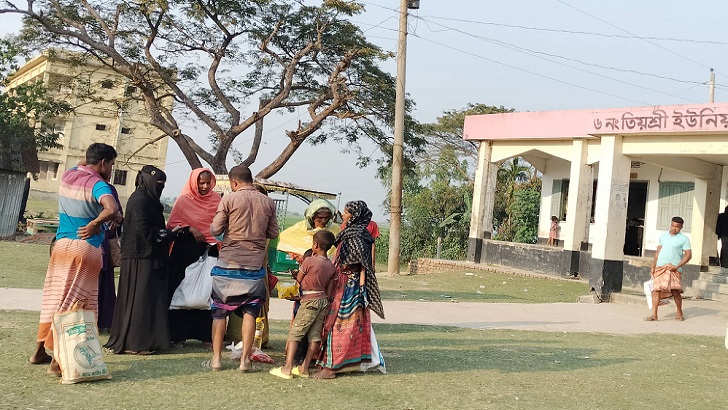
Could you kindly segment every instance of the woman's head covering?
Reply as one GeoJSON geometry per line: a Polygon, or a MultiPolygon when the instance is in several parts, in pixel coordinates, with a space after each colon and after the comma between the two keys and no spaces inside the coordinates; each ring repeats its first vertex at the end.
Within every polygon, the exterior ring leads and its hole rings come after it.
{"type": "Polygon", "coordinates": [[[160,200],[164,185],[157,182],[162,181],[166,181],[167,178],[165,173],[161,170],[151,165],[145,165],[137,175],[135,182],[136,189],[142,191],[149,196],[156,200],[160,200]]]}
{"type": "Polygon", "coordinates": [[[335,214],[336,214],[336,209],[331,203],[324,199],[318,199],[311,202],[304,212],[304,215],[308,230],[316,229],[313,218],[317,212],[323,209],[327,210],[331,213],[331,217],[324,229],[328,229],[332,226],[335,214]]]}
{"type": "Polygon", "coordinates": [[[384,319],[383,307],[377,281],[372,263],[372,246],[375,240],[366,228],[371,221],[372,213],[364,201],[350,201],[344,207],[352,215],[344,228],[337,237],[338,250],[337,257],[337,265],[344,265],[363,264],[366,274],[366,294],[370,309],[384,319]]]}
{"type": "Polygon", "coordinates": [[[221,199],[220,195],[212,190],[216,184],[216,179],[213,172],[209,169],[205,168],[198,168],[192,171],[187,182],[184,186],[172,209],[167,225],[169,229],[179,226],[183,227],[192,226],[201,231],[205,236],[207,243],[217,243],[216,239],[211,235],[209,229],[221,199]],[[198,184],[199,176],[205,172],[211,174],[211,183],[210,190],[204,195],[200,194],[198,184]]]}

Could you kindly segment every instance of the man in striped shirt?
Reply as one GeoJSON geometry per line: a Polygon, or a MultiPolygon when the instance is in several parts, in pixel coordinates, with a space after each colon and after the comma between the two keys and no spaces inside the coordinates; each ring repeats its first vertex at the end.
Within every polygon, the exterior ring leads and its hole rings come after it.
{"type": "Polygon", "coordinates": [[[86,151],[85,164],[68,169],[63,175],[59,192],[59,217],[60,223],[45,279],[41,311],[35,350],[29,360],[32,364],[51,363],[49,373],[60,375],[60,369],[55,361],[46,353],[45,348],[54,349],[51,331],[51,320],[54,313],[71,309],[75,302],[83,299],[87,300],[87,309],[96,311],[98,300],[98,277],[102,264],[102,253],[101,246],[103,239],[102,224],[107,222],[113,225],[121,222],[121,215],[111,189],[106,181],[110,178],[117,153],[113,147],[100,143],[93,143],[86,151]]]}

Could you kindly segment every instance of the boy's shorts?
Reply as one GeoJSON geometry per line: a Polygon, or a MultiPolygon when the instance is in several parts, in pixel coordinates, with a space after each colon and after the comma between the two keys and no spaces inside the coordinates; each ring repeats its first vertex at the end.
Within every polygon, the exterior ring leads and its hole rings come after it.
{"type": "Polygon", "coordinates": [[[231,314],[235,314],[242,318],[246,312],[247,313],[255,317],[259,315],[261,308],[260,306],[252,305],[243,305],[238,307],[234,310],[224,310],[226,309],[211,307],[211,314],[213,319],[225,319],[231,314]]]}
{"type": "Polygon", "coordinates": [[[327,307],[329,303],[326,297],[307,300],[302,301],[300,306],[289,331],[288,341],[301,341],[305,336],[311,342],[320,342],[325,317],[328,312],[327,307]]]}

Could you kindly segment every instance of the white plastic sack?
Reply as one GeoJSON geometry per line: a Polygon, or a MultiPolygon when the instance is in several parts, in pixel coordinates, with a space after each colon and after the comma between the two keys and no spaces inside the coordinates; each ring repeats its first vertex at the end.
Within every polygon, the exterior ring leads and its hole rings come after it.
{"type": "MultiPolygon", "coordinates": [[[[251,350],[251,360],[257,362],[271,364],[275,364],[275,362],[270,356],[263,352],[259,347],[253,346],[251,350]]],[[[243,345],[242,341],[236,344],[232,343],[228,346],[226,346],[226,349],[230,350],[230,360],[237,361],[241,360],[242,354],[243,345]]]]}
{"type": "Polygon", "coordinates": [[[653,278],[643,283],[645,297],[646,295],[648,309],[652,311],[652,291],[654,284],[653,278]]]}
{"type": "Polygon", "coordinates": [[[212,302],[211,298],[213,281],[210,274],[212,269],[217,263],[217,258],[208,256],[207,250],[198,261],[194,262],[185,269],[185,276],[173,295],[169,310],[186,309],[209,310],[212,302]]]}
{"type": "Polygon", "coordinates": [[[727,326],[726,334],[725,345],[726,349],[728,349],[728,328],[727,326]]]}
{"type": "Polygon", "coordinates": [[[54,344],[54,357],[61,367],[62,373],[61,384],[71,384],[86,381],[112,379],[103,360],[94,311],[81,308],[74,309],[54,314],[52,318],[52,332],[54,344]]]}
{"type": "MultiPolygon", "coordinates": [[[[654,282],[652,278],[648,281],[644,282],[643,287],[644,285],[644,291],[647,301],[648,309],[652,311],[652,291],[654,287],[654,282]]],[[[660,299],[658,307],[669,304],[669,299],[660,299]]]]}

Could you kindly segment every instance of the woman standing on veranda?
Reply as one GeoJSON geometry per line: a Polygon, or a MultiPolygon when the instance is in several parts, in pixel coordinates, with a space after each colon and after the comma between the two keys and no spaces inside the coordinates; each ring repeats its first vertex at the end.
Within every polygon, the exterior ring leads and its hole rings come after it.
{"type": "MultiPolygon", "coordinates": [[[[204,168],[199,168],[192,171],[187,183],[183,188],[172,209],[167,225],[168,230],[180,225],[178,233],[171,250],[169,266],[169,301],[185,276],[185,269],[191,264],[197,261],[207,249],[209,257],[217,257],[219,253],[218,242],[210,233],[210,226],[221,199],[220,195],[212,190],[216,184],[215,176],[211,170],[204,168]]],[[[210,310],[174,309],[169,311],[169,317],[172,343],[176,344],[181,343],[188,339],[196,339],[202,342],[206,348],[211,349],[212,345],[211,333],[212,321],[210,310]]]]}
{"type": "Polygon", "coordinates": [[[335,378],[337,373],[364,371],[375,369],[386,372],[383,358],[379,350],[374,334],[369,309],[384,319],[383,307],[376,278],[373,267],[371,250],[374,239],[367,229],[373,215],[364,201],[353,201],[346,204],[343,216],[345,227],[337,237],[337,249],[334,263],[337,269],[337,284],[334,298],[330,306],[330,313],[325,322],[321,349],[317,363],[323,369],[312,376],[323,380],[335,378]]]}
{"type": "Polygon", "coordinates": [[[170,334],[168,318],[168,266],[169,244],[174,238],[176,229],[170,231],[166,229],[162,206],[160,199],[166,180],[166,174],[157,168],[146,164],[136,177],[136,190],[130,197],[127,204],[121,242],[121,255],[122,259],[117,300],[109,339],[105,346],[117,354],[151,354],[158,350],[168,349],[170,345],[170,334]]]}

